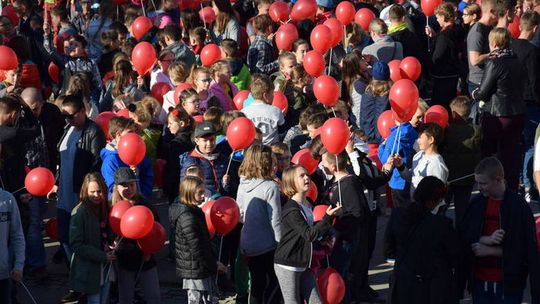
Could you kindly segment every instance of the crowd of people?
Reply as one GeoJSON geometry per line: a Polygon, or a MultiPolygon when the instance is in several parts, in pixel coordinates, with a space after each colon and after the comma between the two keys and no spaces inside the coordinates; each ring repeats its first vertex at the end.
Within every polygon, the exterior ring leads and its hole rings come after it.
{"type": "MultiPolygon", "coordinates": [[[[109,223],[110,210],[120,201],[150,209],[156,222],[168,222],[169,256],[175,262],[179,289],[187,289],[188,304],[217,303],[225,290],[235,292],[237,303],[327,303],[325,288],[339,288],[320,279],[329,271],[337,272],[344,282],[341,303],[384,301],[391,303],[456,303],[469,296],[474,303],[521,303],[528,283],[531,303],[540,303],[540,262],[539,231],[531,207],[539,202],[540,177],[540,27],[540,4],[539,0],[444,0],[431,13],[417,0],[357,0],[349,2],[356,20],[340,21],[350,7],[337,0],[291,0],[278,4],[272,0],[185,0],[119,1],[103,0],[49,1],[15,0],[3,6],[0,18],[0,44],[13,50],[19,64],[0,73],[0,303],[18,303],[17,288],[24,278],[45,278],[48,264],[43,241],[43,213],[55,205],[59,247],[52,260],[69,268],[70,291],[59,302],[116,303],[160,303],[160,283],[156,257],[142,251],[136,240],[116,234],[109,223]],[[396,80],[406,77],[394,64],[409,57],[422,66],[414,80],[420,95],[414,108],[396,110],[391,91],[396,80]],[[205,205],[223,196],[233,197],[240,211],[239,223],[225,236],[216,235],[208,229],[205,205]],[[388,300],[370,287],[368,268],[377,241],[383,243],[385,259],[394,265],[388,300]],[[26,172],[36,167],[47,167],[56,177],[56,183],[47,196],[34,196],[25,189],[26,172]],[[325,123],[336,117],[347,122],[350,131],[343,152],[333,153],[322,138],[325,123]],[[314,28],[337,21],[344,33],[329,32],[334,44],[322,54],[324,71],[314,72],[312,49],[321,49],[314,28]],[[145,156],[136,166],[125,164],[119,153],[121,138],[134,132],[144,140],[145,156]],[[248,118],[257,130],[247,149],[235,150],[227,128],[238,118],[248,118]],[[318,97],[314,83],[320,73],[332,77],[339,85],[339,98],[329,106],[318,97]],[[157,56],[148,73],[141,72],[131,53],[142,42],[151,43],[157,56]],[[294,28],[298,36],[287,47],[282,44],[284,23],[294,28]],[[378,217],[389,216],[383,239],[376,239],[378,217]],[[168,218],[158,217],[155,203],[168,200],[168,218]],[[210,45],[219,45],[220,57],[208,63],[210,45]],[[390,127],[380,124],[387,110],[391,110],[390,127]],[[433,106],[446,120],[428,118],[433,106]],[[278,13],[284,10],[293,12],[284,21],[278,13]],[[312,15],[298,19],[312,6],[312,15]],[[411,113],[405,121],[399,111],[411,113]]],[[[3,57],[0,66],[11,66],[3,57]]]]}

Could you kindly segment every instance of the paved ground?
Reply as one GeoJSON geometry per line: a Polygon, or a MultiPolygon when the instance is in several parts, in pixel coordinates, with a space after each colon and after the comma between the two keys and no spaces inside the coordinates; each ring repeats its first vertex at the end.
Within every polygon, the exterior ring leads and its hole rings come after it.
{"type": "MultiPolygon", "coordinates": [[[[35,298],[37,303],[42,304],[52,304],[59,303],[59,299],[68,292],[69,287],[68,278],[68,272],[65,265],[56,265],[51,262],[52,256],[58,248],[58,244],[45,237],[47,256],[48,260],[47,277],[39,281],[26,279],[25,283],[28,288],[35,298]]],[[[174,263],[166,258],[168,250],[166,248],[157,254],[158,268],[161,290],[163,304],[170,304],[187,303],[185,294],[181,289],[181,284],[179,280],[175,275],[174,263]]],[[[379,218],[377,236],[377,244],[374,255],[371,263],[369,280],[372,287],[380,293],[382,299],[385,299],[388,292],[388,279],[392,269],[392,265],[385,263],[382,253],[382,240],[388,218],[384,215],[379,218]]],[[[19,286],[18,291],[19,299],[21,303],[33,303],[24,290],[19,286]]],[[[161,219],[167,219],[167,204],[158,204],[157,208],[161,219]]],[[[50,205],[46,218],[54,216],[54,205],[50,205]]],[[[234,303],[234,297],[229,297],[221,301],[223,303],[234,303]]],[[[533,208],[537,216],[540,216],[538,204],[534,204],[533,208]]],[[[529,303],[528,292],[527,290],[524,303],[529,303]]],[[[166,222],[165,227],[168,231],[168,223],[166,222]]]]}

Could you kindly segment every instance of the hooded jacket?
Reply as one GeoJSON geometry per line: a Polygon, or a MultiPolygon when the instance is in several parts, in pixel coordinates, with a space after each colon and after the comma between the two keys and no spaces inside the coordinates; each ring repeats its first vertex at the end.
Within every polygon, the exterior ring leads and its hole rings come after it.
{"type": "Polygon", "coordinates": [[[12,194],[0,188],[0,248],[3,248],[0,251],[0,281],[10,277],[10,271],[15,270],[22,271],[24,266],[25,256],[25,241],[18,208],[17,203],[12,194]],[[10,259],[14,257],[14,261],[10,259]]]}
{"type": "Polygon", "coordinates": [[[249,179],[241,176],[237,197],[237,202],[239,206],[241,219],[243,223],[240,239],[240,249],[243,254],[247,256],[257,256],[271,251],[275,249],[281,237],[281,210],[280,189],[275,181],[255,178],[249,179]]]}
{"type": "Polygon", "coordinates": [[[191,68],[195,62],[195,55],[182,41],[178,41],[171,44],[164,48],[164,51],[170,51],[174,53],[175,57],[175,61],[180,62],[182,62],[186,67],[188,71],[192,69],[191,68]]]}

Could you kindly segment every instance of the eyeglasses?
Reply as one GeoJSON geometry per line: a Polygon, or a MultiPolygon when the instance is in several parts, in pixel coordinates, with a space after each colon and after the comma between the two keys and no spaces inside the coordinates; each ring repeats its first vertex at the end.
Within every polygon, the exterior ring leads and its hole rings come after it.
{"type": "Polygon", "coordinates": [[[205,79],[199,79],[199,81],[204,82],[208,82],[208,83],[212,81],[212,79],[211,78],[207,78],[205,79]]]}
{"type": "Polygon", "coordinates": [[[190,101],[186,101],[186,103],[195,104],[200,104],[201,102],[201,101],[197,99],[197,100],[190,101]]]}

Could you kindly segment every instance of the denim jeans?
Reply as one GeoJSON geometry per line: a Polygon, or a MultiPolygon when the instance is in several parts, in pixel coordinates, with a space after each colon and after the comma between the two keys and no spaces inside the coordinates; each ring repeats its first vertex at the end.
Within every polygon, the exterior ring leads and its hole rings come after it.
{"type": "Polygon", "coordinates": [[[87,304],[106,304],[108,301],[109,292],[110,288],[110,284],[109,282],[105,282],[100,288],[100,292],[93,294],[88,294],[87,297],[87,304]]]}
{"type": "Polygon", "coordinates": [[[523,290],[516,292],[504,292],[504,285],[501,283],[494,282],[474,281],[472,296],[474,304],[518,304],[522,303],[523,295],[523,290]]]}
{"type": "Polygon", "coordinates": [[[42,232],[41,203],[38,198],[34,197],[28,202],[29,214],[29,225],[26,240],[26,264],[29,268],[30,272],[38,268],[46,266],[46,255],[42,236],[42,232]]]}
{"type": "Polygon", "coordinates": [[[540,105],[527,104],[527,121],[525,127],[523,131],[523,143],[524,157],[522,170],[522,174],[521,174],[523,186],[527,189],[534,187],[533,176],[533,163],[534,149],[535,133],[540,121],[540,105]]]}

